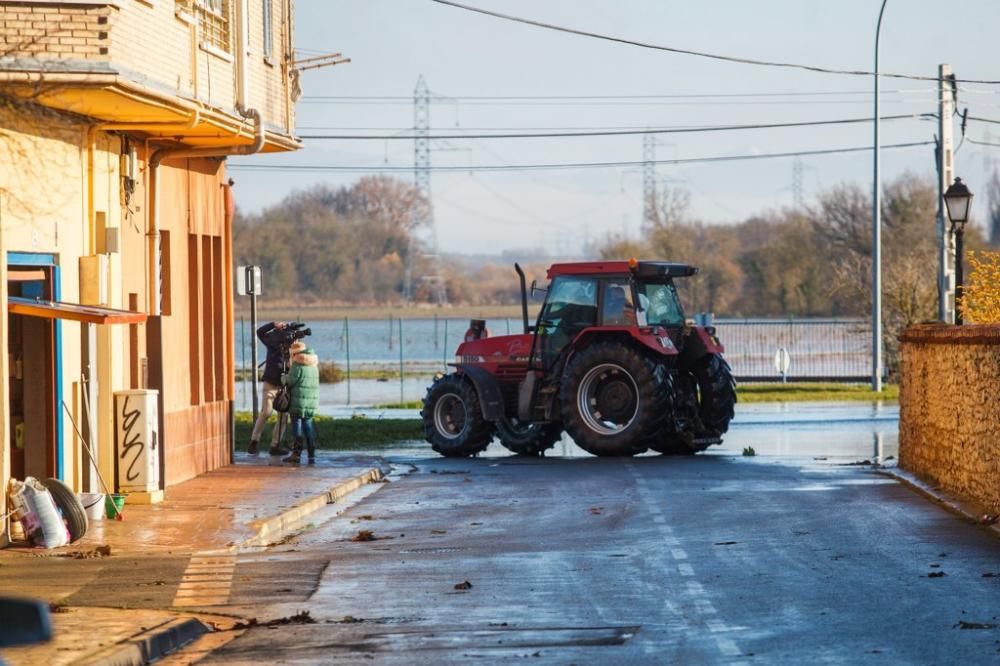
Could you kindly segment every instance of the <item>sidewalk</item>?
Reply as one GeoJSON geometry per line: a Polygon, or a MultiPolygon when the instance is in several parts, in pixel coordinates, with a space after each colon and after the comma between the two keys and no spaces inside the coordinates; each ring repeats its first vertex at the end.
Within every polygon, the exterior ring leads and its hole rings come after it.
{"type": "MultiPolygon", "coordinates": [[[[236,463],[167,489],[164,502],[154,505],[125,504],[122,520],[92,520],[85,536],[75,543],[59,549],[45,550],[16,545],[0,551],[0,565],[40,557],[82,558],[182,554],[264,545],[277,539],[282,531],[311,513],[369,483],[378,482],[388,471],[387,465],[376,457],[348,456],[319,451],[317,465],[286,466],[264,454],[257,459],[238,452],[236,463]]],[[[4,650],[2,657],[12,664],[59,663],[131,664],[146,663],[210,630],[197,616],[171,611],[77,607],[65,607],[52,614],[55,639],[45,645],[4,650]]],[[[54,603],[65,596],[46,595],[26,580],[23,586],[4,584],[4,595],[40,597],[54,603]]]]}
{"type": "Polygon", "coordinates": [[[91,521],[86,535],[74,544],[48,551],[16,545],[6,549],[6,553],[29,552],[33,555],[58,555],[73,551],[88,553],[101,546],[110,546],[112,556],[125,555],[179,553],[257,545],[284,525],[294,521],[362,485],[378,480],[388,470],[374,457],[345,456],[319,451],[317,465],[288,465],[266,455],[251,459],[244,453],[237,453],[236,463],[205,474],[167,489],[164,502],[151,505],[125,504],[121,521],[105,519],[91,521]]]}

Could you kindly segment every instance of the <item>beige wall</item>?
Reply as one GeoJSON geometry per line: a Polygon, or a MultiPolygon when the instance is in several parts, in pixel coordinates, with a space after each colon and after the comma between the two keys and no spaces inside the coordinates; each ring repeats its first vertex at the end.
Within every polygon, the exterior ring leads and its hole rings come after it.
{"type": "MultiPolygon", "coordinates": [[[[55,253],[61,269],[60,286],[62,301],[81,302],[79,259],[90,253],[92,237],[90,228],[82,222],[89,217],[91,191],[94,211],[103,211],[112,225],[120,216],[118,178],[119,138],[89,131],[88,126],[75,119],[39,109],[0,107],[0,127],[4,127],[0,151],[0,253],[5,259],[8,252],[55,253]],[[93,164],[93,189],[89,186],[88,167],[93,164]],[[92,160],[87,146],[92,139],[94,147],[92,160]]],[[[104,407],[112,391],[124,387],[120,331],[102,330],[98,338],[100,403],[98,429],[102,473],[109,479],[113,477],[113,436],[111,408],[104,407]]],[[[81,325],[63,320],[61,393],[78,423],[82,423],[82,404],[79,381],[82,370],[81,325]]],[[[64,463],[64,479],[76,488],[81,488],[82,472],[85,462],[70,420],[66,419],[61,443],[64,463]]],[[[9,404],[5,397],[0,405],[0,443],[4,460],[9,462],[9,404]]],[[[8,317],[0,317],[0,355],[6,365],[8,317]]],[[[7,271],[5,261],[0,268],[3,302],[6,302],[7,271]]],[[[111,285],[122,269],[116,256],[110,262],[111,285]]],[[[105,304],[115,305],[121,300],[113,289],[105,304]]],[[[0,481],[6,483],[10,467],[5,464],[0,481]]]]}
{"type": "Polygon", "coordinates": [[[991,513],[1000,513],[1000,356],[1000,325],[968,325],[964,326],[920,325],[906,330],[902,336],[902,374],[900,398],[900,429],[899,448],[900,466],[942,489],[991,513]]]}

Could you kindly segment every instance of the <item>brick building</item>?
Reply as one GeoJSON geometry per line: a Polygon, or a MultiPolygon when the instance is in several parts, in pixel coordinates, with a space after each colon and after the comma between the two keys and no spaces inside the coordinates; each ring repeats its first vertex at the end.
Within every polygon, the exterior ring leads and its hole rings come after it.
{"type": "Polygon", "coordinates": [[[231,458],[233,386],[233,331],[231,238],[232,194],[225,171],[226,155],[295,150],[300,146],[293,135],[297,74],[292,65],[292,0],[126,0],[0,1],[0,297],[8,311],[0,320],[0,375],[0,478],[59,477],[76,490],[99,492],[97,471],[112,484],[122,465],[130,464],[116,438],[116,392],[131,389],[156,389],[156,442],[143,442],[158,457],[161,489],[228,462],[231,458]],[[87,444],[96,452],[97,469],[88,462],[87,444]]]}

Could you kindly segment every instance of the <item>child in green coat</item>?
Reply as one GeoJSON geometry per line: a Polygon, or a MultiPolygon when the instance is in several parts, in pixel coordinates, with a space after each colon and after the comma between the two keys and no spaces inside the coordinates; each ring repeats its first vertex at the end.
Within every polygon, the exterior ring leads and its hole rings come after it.
{"type": "Polygon", "coordinates": [[[291,397],[289,412],[291,419],[294,440],[293,451],[282,461],[299,465],[304,442],[307,449],[309,464],[315,464],[315,433],[312,420],[317,408],[319,384],[318,356],[301,341],[297,341],[290,346],[291,368],[286,378],[286,383],[291,397]]]}

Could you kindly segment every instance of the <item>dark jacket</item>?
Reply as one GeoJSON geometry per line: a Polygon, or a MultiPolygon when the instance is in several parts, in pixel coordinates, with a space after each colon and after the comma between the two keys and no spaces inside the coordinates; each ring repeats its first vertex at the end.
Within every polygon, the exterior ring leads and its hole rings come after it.
{"type": "Polygon", "coordinates": [[[289,413],[293,416],[304,418],[312,418],[317,409],[319,386],[319,379],[318,358],[312,348],[308,348],[293,356],[290,370],[286,379],[286,383],[290,391],[291,399],[289,413]]]}
{"type": "Polygon", "coordinates": [[[257,338],[267,347],[267,353],[262,381],[276,386],[281,384],[281,377],[284,371],[284,357],[281,343],[284,338],[284,332],[276,327],[276,322],[269,322],[257,328],[257,338]]]}

